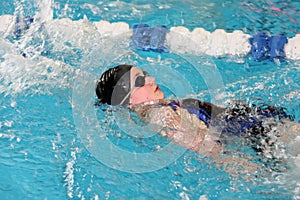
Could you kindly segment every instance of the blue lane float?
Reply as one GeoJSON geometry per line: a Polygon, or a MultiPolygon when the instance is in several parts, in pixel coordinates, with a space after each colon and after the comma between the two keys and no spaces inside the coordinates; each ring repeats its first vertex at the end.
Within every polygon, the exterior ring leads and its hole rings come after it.
{"type": "Polygon", "coordinates": [[[131,47],[134,49],[142,50],[146,51],[151,50],[158,52],[168,52],[168,48],[164,46],[164,43],[166,39],[166,34],[170,31],[164,25],[160,25],[153,27],[148,26],[150,25],[144,24],[136,24],[134,25],[133,26],[133,34],[132,38],[131,47]]]}
{"type": "Polygon", "coordinates": [[[278,59],[283,60],[286,56],[285,52],[284,47],[288,42],[288,40],[286,36],[282,35],[278,35],[276,36],[271,36],[270,39],[269,48],[270,46],[270,59],[280,58],[278,59]]]}
{"type": "Polygon", "coordinates": [[[288,43],[288,41],[287,37],[283,35],[271,36],[270,36],[265,33],[258,33],[258,34],[249,39],[249,41],[251,45],[251,54],[255,61],[259,61],[269,59],[272,61],[275,59],[279,59],[280,61],[284,60],[285,56],[284,46],[288,43]]]}
{"type": "Polygon", "coordinates": [[[268,57],[269,49],[269,37],[264,33],[260,33],[262,34],[258,34],[253,37],[249,39],[249,41],[251,45],[251,54],[256,61],[263,60],[267,58],[268,57]]]}

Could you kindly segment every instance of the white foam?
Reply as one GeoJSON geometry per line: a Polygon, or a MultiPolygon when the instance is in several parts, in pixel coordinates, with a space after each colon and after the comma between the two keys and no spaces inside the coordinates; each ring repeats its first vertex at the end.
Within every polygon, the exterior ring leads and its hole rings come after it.
{"type": "Polygon", "coordinates": [[[11,30],[13,29],[14,23],[14,16],[12,15],[4,15],[0,16],[0,36],[4,37],[3,38],[10,34],[11,34],[11,30]]]}
{"type": "Polygon", "coordinates": [[[57,50],[62,51],[66,48],[66,42],[70,46],[78,48],[85,49],[92,47],[96,42],[96,38],[100,38],[99,34],[94,24],[90,22],[86,19],[79,20],[77,21],[73,21],[68,18],[61,19],[56,19],[51,21],[44,26],[46,34],[48,35],[50,40],[57,50]]]}
{"type": "Polygon", "coordinates": [[[30,94],[35,93],[50,93],[51,89],[58,87],[62,88],[66,87],[70,87],[70,79],[74,71],[73,68],[59,61],[54,61],[50,59],[40,56],[33,59],[26,58],[20,55],[16,54],[7,54],[3,56],[4,61],[0,63],[0,76],[1,82],[0,89],[0,93],[4,93],[6,95],[14,95],[19,93],[23,93],[29,91],[30,94]]]}
{"type": "Polygon", "coordinates": [[[74,165],[76,161],[76,152],[74,151],[72,151],[71,154],[72,157],[69,162],[66,163],[65,172],[64,171],[65,184],[67,187],[67,193],[69,198],[73,198],[74,196],[73,192],[74,182],[74,165]]]}
{"type": "MultiPolygon", "coordinates": [[[[57,61],[41,56],[41,52],[44,50],[60,54],[59,59],[64,59],[66,55],[72,58],[77,55],[74,49],[78,49],[85,55],[89,54],[91,50],[101,48],[101,56],[106,57],[101,60],[114,59],[109,55],[117,55],[110,52],[122,45],[124,45],[120,48],[124,48],[129,47],[129,40],[132,33],[128,24],[123,22],[111,23],[103,21],[100,23],[93,23],[85,18],[77,21],[73,21],[67,18],[53,20],[45,17],[45,14],[40,14],[39,20],[35,21],[30,28],[17,42],[11,43],[0,37],[1,50],[0,48],[0,56],[3,60],[0,64],[0,79],[1,77],[0,93],[11,94],[17,94],[25,91],[29,91],[33,93],[48,93],[54,87],[69,87],[69,80],[75,71],[72,67],[61,61],[57,61]],[[43,43],[36,46],[31,43],[36,40],[43,41],[43,43]],[[20,56],[20,52],[26,53],[26,57],[20,56]],[[52,45],[45,46],[44,42],[50,43],[52,45]],[[110,39],[103,39],[104,36],[112,38],[110,39]],[[105,25],[100,26],[101,23],[105,25]],[[115,36],[115,42],[113,38],[115,36]]],[[[1,18],[5,21],[9,20],[13,20],[13,16],[6,16],[1,18]]]]}
{"type": "MultiPolygon", "coordinates": [[[[0,37],[0,58],[2,59],[0,65],[0,77],[1,81],[0,88],[0,93],[6,95],[15,95],[20,93],[24,94],[45,93],[50,93],[51,89],[58,87],[64,88],[70,86],[70,80],[75,70],[70,66],[62,62],[53,60],[39,55],[41,53],[38,49],[34,49],[34,46],[28,45],[29,42],[36,37],[35,33],[39,33],[40,23],[35,22],[35,23],[27,33],[15,43],[11,43],[0,37]],[[19,54],[21,51],[34,53],[30,58],[29,53],[27,58],[19,54]]],[[[14,22],[14,17],[10,15],[1,17],[2,22],[10,21],[14,22]]],[[[14,28],[14,24],[10,29],[4,28],[5,32],[12,34],[14,28]]],[[[43,36],[43,33],[38,34],[43,36]]],[[[6,37],[3,34],[1,36],[6,37]]]]}
{"type": "Polygon", "coordinates": [[[48,21],[53,19],[53,10],[54,0],[34,0],[36,1],[35,4],[38,5],[39,9],[39,11],[34,17],[35,20],[42,22],[48,21]]]}
{"type": "MultiPolygon", "coordinates": [[[[289,153],[293,156],[297,158],[295,161],[297,161],[297,166],[300,167],[300,147],[299,149],[300,141],[300,136],[297,136],[293,141],[289,143],[288,148],[289,146],[289,153]],[[297,160],[298,158],[298,162],[297,160]]],[[[299,126],[298,125],[294,125],[294,127],[291,127],[295,129],[294,131],[298,131],[300,130],[299,126]],[[298,127],[298,130],[297,129],[298,127]]]]}
{"type": "Polygon", "coordinates": [[[12,44],[5,40],[1,38],[0,39],[0,47],[1,45],[0,52],[0,57],[4,56],[6,54],[11,53],[9,54],[13,53],[16,53],[15,49],[13,49],[12,44]]]}

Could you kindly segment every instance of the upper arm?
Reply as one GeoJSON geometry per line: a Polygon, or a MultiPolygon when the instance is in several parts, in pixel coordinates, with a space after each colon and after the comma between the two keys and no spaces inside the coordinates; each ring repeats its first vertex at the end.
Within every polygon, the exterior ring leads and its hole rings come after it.
{"type": "Polygon", "coordinates": [[[155,108],[151,110],[149,118],[149,123],[150,123],[162,126],[164,128],[160,133],[163,135],[168,137],[180,145],[185,147],[193,151],[198,152],[204,155],[211,157],[217,152],[219,152],[221,148],[221,144],[217,142],[219,138],[212,136],[207,135],[209,132],[207,127],[204,122],[200,121],[196,116],[190,113],[184,109],[177,108],[175,112],[171,107],[162,107],[160,108],[155,108]]]}

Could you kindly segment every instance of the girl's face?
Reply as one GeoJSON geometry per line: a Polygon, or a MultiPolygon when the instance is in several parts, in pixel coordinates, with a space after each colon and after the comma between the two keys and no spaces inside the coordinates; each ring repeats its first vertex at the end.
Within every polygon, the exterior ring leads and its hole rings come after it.
{"type": "Polygon", "coordinates": [[[136,67],[132,67],[130,71],[131,94],[129,103],[132,104],[138,104],[150,101],[164,99],[164,93],[163,93],[155,82],[155,78],[149,76],[147,73],[136,67]]]}

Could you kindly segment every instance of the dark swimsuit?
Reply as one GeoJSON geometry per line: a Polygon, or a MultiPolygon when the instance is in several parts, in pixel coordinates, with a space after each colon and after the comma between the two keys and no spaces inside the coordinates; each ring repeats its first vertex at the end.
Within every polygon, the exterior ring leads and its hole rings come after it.
{"type": "Polygon", "coordinates": [[[291,118],[286,113],[283,108],[279,108],[272,106],[268,106],[268,105],[251,108],[245,105],[238,104],[231,108],[221,108],[207,102],[202,102],[198,100],[194,99],[184,99],[181,103],[174,101],[168,104],[175,111],[179,107],[187,110],[189,113],[194,114],[209,127],[210,126],[215,126],[222,125],[224,129],[223,132],[239,135],[246,132],[246,131],[255,126],[260,125],[265,118],[279,118],[277,119],[291,118]],[[224,122],[218,122],[222,120],[224,122]]]}
{"type": "Polygon", "coordinates": [[[232,107],[228,108],[221,108],[212,104],[194,99],[185,99],[180,103],[175,101],[168,104],[175,111],[179,107],[187,110],[189,113],[194,114],[209,127],[216,127],[220,132],[222,136],[234,135],[238,136],[242,136],[248,139],[252,145],[251,145],[256,151],[261,152],[262,150],[258,144],[260,138],[267,138],[267,132],[270,131],[270,127],[263,126],[263,121],[268,118],[283,119],[287,118],[291,119],[291,116],[288,115],[283,108],[279,108],[272,106],[264,105],[251,108],[245,105],[237,104],[232,107]]]}
{"type": "Polygon", "coordinates": [[[197,100],[193,99],[184,99],[181,104],[178,102],[172,101],[174,102],[169,103],[169,107],[170,105],[175,112],[178,106],[179,107],[187,110],[190,114],[194,114],[202,121],[203,121],[208,127],[212,118],[212,111],[213,105],[209,103],[205,102],[201,102],[197,100]]]}
{"type": "MultiPolygon", "coordinates": [[[[292,116],[287,114],[284,108],[277,107],[266,105],[255,106],[251,107],[241,104],[237,104],[228,108],[221,108],[209,103],[200,101],[195,99],[186,99],[181,102],[172,102],[168,104],[175,110],[179,107],[188,110],[189,113],[194,114],[209,127],[213,127],[217,129],[217,131],[221,133],[220,138],[216,142],[220,144],[227,143],[227,139],[229,135],[241,136],[244,138],[246,143],[260,155],[264,155],[265,152],[273,155],[272,152],[277,147],[270,141],[275,141],[269,134],[273,127],[277,125],[278,121],[276,120],[287,119],[293,120],[292,116]],[[262,123],[269,119],[271,120],[267,123],[262,123]],[[267,148],[263,142],[263,141],[268,144],[267,148]]],[[[281,158],[273,157],[264,157],[258,158],[267,164],[265,165],[276,171],[281,171],[282,167],[281,163],[281,158]]]]}

